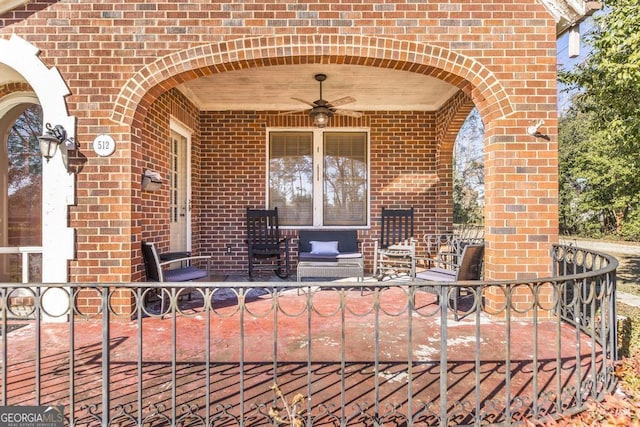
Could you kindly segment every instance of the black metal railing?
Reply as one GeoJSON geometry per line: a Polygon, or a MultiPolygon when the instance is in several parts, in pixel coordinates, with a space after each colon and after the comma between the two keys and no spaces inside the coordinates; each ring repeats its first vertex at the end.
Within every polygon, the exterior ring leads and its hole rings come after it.
{"type": "Polygon", "coordinates": [[[449,426],[454,425],[525,425],[525,420],[542,420],[582,411],[589,400],[600,400],[615,387],[614,364],[616,356],[615,287],[616,260],[606,255],[569,246],[555,246],[551,257],[556,275],[539,281],[504,282],[427,283],[419,281],[355,282],[228,282],[155,285],[150,283],[37,285],[4,284],[0,287],[1,341],[0,405],[64,405],[68,425],[145,426],[361,425],[449,426]],[[465,316],[454,316],[451,297],[461,294],[457,306],[465,316]],[[488,295],[503,295],[503,302],[488,305],[488,295]],[[115,310],[129,301],[131,310],[115,310]]]}

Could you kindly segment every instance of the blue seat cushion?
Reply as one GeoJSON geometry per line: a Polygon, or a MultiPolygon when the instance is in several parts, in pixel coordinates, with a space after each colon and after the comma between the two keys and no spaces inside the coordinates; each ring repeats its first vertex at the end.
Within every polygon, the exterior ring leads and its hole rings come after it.
{"type": "Polygon", "coordinates": [[[363,254],[356,252],[352,252],[332,254],[316,254],[309,252],[299,252],[299,261],[322,262],[336,262],[340,259],[357,258],[361,258],[363,254]]]}
{"type": "Polygon", "coordinates": [[[420,272],[416,273],[416,278],[417,278],[429,281],[444,282],[452,282],[456,280],[456,272],[454,271],[438,268],[427,270],[420,272]]]}
{"type": "Polygon", "coordinates": [[[299,261],[328,262],[337,262],[337,254],[314,254],[310,252],[299,252],[299,261]]]}
{"type": "Polygon", "coordinates": [[[199,279],[207,276],[208,272],[204,270],[191,266],[186,267],[173,269],[164,271],[164,280],[167,282],[178,282],[189,281],[199,279]]]}

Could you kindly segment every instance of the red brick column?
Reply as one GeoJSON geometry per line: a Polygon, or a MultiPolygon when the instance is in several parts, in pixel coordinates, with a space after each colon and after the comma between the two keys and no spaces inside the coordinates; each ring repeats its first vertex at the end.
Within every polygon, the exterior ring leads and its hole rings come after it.
{"type": "MultiPolygon", "coordinates": [[[[550,140],[529,136],[525,130],[535,118],[522,117],[521,119],[496,120],[487,127],[485,149],[485,237],[486,241],[485,260],[485,280],[523,280],[551,276],[550,252],[552,244],[558,242],[558,166],[555,121],[545,116],[546,125],[542,131],[550,135],[550,140]]],[[[512,303],[530,305],[531,294],[524,287],[513,294],[512,303]]],[[[504,295],[491,294],[487,295],[487,305],[495,307],[503,304],[504,295]]],[[[546,292],[541,296],[546,306],[549,302],[552,294],[546,292]]]]}

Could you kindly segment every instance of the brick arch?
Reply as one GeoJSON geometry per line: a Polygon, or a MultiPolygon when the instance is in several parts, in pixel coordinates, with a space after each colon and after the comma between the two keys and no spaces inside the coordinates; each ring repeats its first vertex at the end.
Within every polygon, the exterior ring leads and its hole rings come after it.
{"type": "MultiPolygon", "coordinates": [[[[448,100],[446,104],[440,109],[439,120],[437,158],[436,164],[438,179],[438,189],[441,194],[453,194],[453,158],[455,142],[461,128],[472,110],[475,106],[471,98],[462,92],[459,92],[448,100]]],[[[439,198],[437,202],[438,206],[437,211],[437,222],[439,231],[450,231],[453,226],[453,206],[452,201],[447,198],[439,198]]]]}
{"type": "Polygon", "coordinates": [[[483,118],[487,121],[507,116],[513,112],[508,94],[493,73],[476,60],[444,48],[421,43],[383,38],[352,35],[308,35],[304,36],[280,36],[263,38],[241,39],[194,47],[177,52],[158,59],[140,70],[123,86],[115,102],[111,117],[115,122],[131,125],[135,119],[136,113],[145,111],[157,97],[169,89],[189,80],[221,72],[271,65],[292,65],[304,63],[335,63],[379,67],[414,72],[434,77],[456,86],[471,98],[480,111],[483,118]]]}
{"type": "MultiPolygon", "coordinates": [[[[438,139],[439,143],[438,152],[453,153],[455,142],[461,128],[469,115],[475,106],[471,98],[460,92],[450,99],[447,104],[447,108],[442,109],[451,113],[447,115],[441,115],[442,121],[440,124],[440,130],[438,139]]],[[[481,115],[484,121],[487,120],[481,115]]]]}
{"type": "Polygon", "coordinates": [[[20,92],[26,92],[33,93],[33,90],[29,84],[25,82],[8,82],[0,85],[0,98],[13,93],[20,92]]]}

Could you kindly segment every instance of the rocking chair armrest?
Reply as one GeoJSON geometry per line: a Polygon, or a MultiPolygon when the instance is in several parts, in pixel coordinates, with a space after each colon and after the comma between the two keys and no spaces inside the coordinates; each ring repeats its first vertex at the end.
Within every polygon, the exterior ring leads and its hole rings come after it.
{"type": "MultiPolygon", "coordinates": [[[[393,249],[393,247],[402,248],[415,247],[415,246],[417,242],[416,238],[410,237],[401,242],[396,243],[387,247],[387,249],[393,249]]],[[[374,243],[374,247],[377,249],[381,244],[381,239],[378,237],[372,237],[370,238],[374,243]]]]}
{"type": "Polygon", "coordinates": [[[168,261],[161,262],[159,265],[161,267],[175,263],[202,259],[206,259],[209,261],[207,264],[211,261],[211,256],[202,255],[200,256],[192,256],[180,258],[173,259],[168,261]]]}

